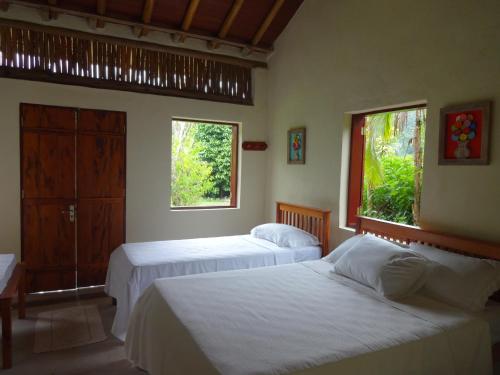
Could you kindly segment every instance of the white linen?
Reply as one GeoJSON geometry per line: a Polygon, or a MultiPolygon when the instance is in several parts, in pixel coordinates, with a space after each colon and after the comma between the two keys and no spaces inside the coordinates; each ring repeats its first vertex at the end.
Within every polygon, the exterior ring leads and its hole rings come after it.
{"type": "Polygon", "coordinates": [[[118,338],[124,341],[126,333],[129,316],[137,300],[144,290],[156,279],[160,278],[219,271],[250,268],[284,264],[307,260],[319,259],[321,255],[321,247],[313,246],[290,249],[280,247],[271,242],[253,237],[249,235],[232,236],[179,240],[123,244],[111,254],[107,275],[105,289],[106,293],[117,299],[117,310],[111,332],[118,338]]]}
{"type": "Polygon", "coordinates": [[[132,314],[125,346],[128,359],[152,375],[169,374],[224,374],[239,375],[296,373],[309,375],[338,373],[343,374],[491,374],[491,348],[487,323],[460,310],[416,294],[400,304],[382,298],[372,290],[346,278],[330,273],[331,265],[321,260],[296,264],[156,280],[143,294],[132,314]]]}
{"type": "Polygon", "coordinates": [[[354,246],[364,235],[360,234],[358,234],[344,241],[340,244],[326,256],[322,258],[323,260],[331,263],[335,263],[340,257],[354,246]]]}
{"type": "Polygon", "coordinates": [[[357,281],[362,284],[372,288],[385,297],[395,299],[405,297],[412,294],[421,288],[425,281],[428,261],[422,256],[412,251],[408,250],[372,235],[366,235],[361,238],[333,264],[333,272],[357,281]]]}
{"type": "Polygon", "coordinates": [[[426,245],[415,243],[410,243],[410,249],[417,252],[431,261],[430,270],[423,291],[431,297],[455,306],[473,311],[479,311],[483,310],[488,299],[493,293],[500,289],[500,262],[488,259],[483,259],[475,258],[442,250],[426,245]]]}
{"type": "Polygon", "coordinates": [[[285,247],[294,248],[308,246],[315,246],[320,244],[317,237],[312,234],[293,226],[279,223],[265,223],[267,224],[262,224],[253,228],[250,233],[253,237],[270,241],[281,247],[285,247]]]}
{"type": "Polygon", "coordinates": [[[0,293],[2,293],[6,286],[9,280],[16,265],[16,259],[14,254],[0,254],[0,293]]]}

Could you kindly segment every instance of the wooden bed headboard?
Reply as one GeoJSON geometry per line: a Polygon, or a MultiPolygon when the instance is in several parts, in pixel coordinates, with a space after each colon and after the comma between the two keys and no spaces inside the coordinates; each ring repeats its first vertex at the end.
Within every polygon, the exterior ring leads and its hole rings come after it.
{"type": "Polygon", "coordinates": [[[276,222],[294,226],[314,235],[319,239],[322,250],[322,256],[327,255],[329,251],[330,229],[330,210],[325,210],[307,207],[281,202],[277,202],[276,207],[276,222]]]}
{"type": "Polygon", "coordinates": [[[496,260],[500,260],[500,244],[496,244],[479,240],[467,238],[441,233],[424,230],[417,227],[402,224],[398,224],[382,220],[362,216],[358,218],[357,233],[370,233],[379,237],[408,244],[410,242],[416,242],[430,245],[445,250],[475,257],[487,258],[496,260]]]}

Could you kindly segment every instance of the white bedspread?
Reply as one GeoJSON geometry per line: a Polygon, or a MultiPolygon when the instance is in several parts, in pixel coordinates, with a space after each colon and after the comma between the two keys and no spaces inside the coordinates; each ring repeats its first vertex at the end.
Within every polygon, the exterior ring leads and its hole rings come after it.
{"type": "Polygon", "coordinates": [[[6,286],[9,280],[16,265],[16,259],[14,254],[0,254],[0,293],[2,293],[6,286]]]}
{"type": "Polygon", "coordinates": [[[153,375],[166,374],[227,374],[235,375],[296,373],[303,374],[487,374],[491,373],[491,349],[488,325],[484,320],[473,317],[462,311],[419,295],[408,298],[402,303],[396,303],[383,299],[367,288],[340,276],[329,273],[330,264],[320,260],[297,264],[157,280],[140,298],[132,315],[125,345],[127,356],[133,363],[153,375]]]}
{"type": "Polygon", "coordinates": [[[285,264],[300,261],[319,259],[321,255],[321,248],[316,246],[292,249],[279,247],[271,242],[253,237],[249,235],[232,236],[179,240],[125,244],[121,246],[112,253],[110,258],[105,287],[106,293],[117,299],[117,310],[112,328],[112,333],[121,340],[125,339],[129,316],[137,300],[142,293],[155,279],[169,277],[219,271],[241,269],[285,264]]]}

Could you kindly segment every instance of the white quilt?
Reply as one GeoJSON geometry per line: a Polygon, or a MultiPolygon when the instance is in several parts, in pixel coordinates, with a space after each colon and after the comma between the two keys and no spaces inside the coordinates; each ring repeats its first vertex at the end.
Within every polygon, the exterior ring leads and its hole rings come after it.
{"type": "Polygon", "coordinates": [[[317,246],[291,249],[278,247],[274,243],[247,235],[232,236],[179,240],[123,244],[111,254],[108,269],[105,288],[106,293],[117,299],[117,310],[112,328],[112,333],[121,340],[125,339],[130,314],[137,300],[142,293],[154,280],[161,278],[210,272],[250,268],[284,264],[308,260],[319,259],[321,255],[321,248],[317,246]]]}
{"type": "Polygon", "coordinates": [[[394,303],[380,297],[369,289],[347,279],[329,272],[331,265],[321,260],[297,264],[157,280],[140,298],[132,315],[125,345],[127,358],[153,375],[168,374],[220,374],[235,375],[296,373],[309,375],[316,374],[491,374],[491,350],[488,324],[484,320],[473,317],[462,311],[418,295],[408,298],[402,303],[394,303]]]}
{"type": "Polygon", "coordinates": [[[0,293],[2,293],[6,286],[11,276],[16,265],[16,259],[14,254],[0,254],[0,293]]]}

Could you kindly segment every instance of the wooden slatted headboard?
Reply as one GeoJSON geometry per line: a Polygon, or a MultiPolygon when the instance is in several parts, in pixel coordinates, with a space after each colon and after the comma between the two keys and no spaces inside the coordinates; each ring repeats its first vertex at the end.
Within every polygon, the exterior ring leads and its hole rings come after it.
{"type": "Polygon", "coordinates": [[[389,222],[382,220],[365,217],[358,217],[358,222],[357,233],[370,233],[386,239],[405,243],[416,242],[430,245],[445,250],[476,257],[487,258],[496,260],[500,260],[500,244],[496,244],[489,242],[467,238],[441,233],[424,230],[417,227],[389,222]]]}
{"type": "Polygon", "coordinates": [[[294,226],[314,235],[318,238],[321,244],[322,252],[323,257],[329,253],[330,228],[330,210],[325,210],[307,207],[281,202],[277,202],[276,209],[276,222],[294,226]]]}

